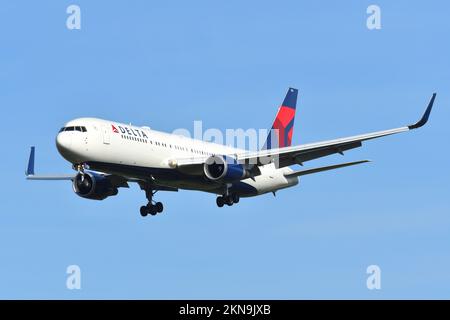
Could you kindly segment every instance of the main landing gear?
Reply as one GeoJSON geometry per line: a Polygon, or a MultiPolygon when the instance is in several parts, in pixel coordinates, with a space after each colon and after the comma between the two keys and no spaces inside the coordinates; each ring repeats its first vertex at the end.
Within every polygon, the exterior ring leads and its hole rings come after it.
{"type": "Polygon", "coordinates": [[[149,214],[153,216],[159,213],[163,212],[163,205],[161,202],[157,202],[153,201],[153,196],[156,192],[157,191],[150,190],[146,190],[146,196],[148,200],[148,204],[140,207],[140,212],[141,216],[145,217],[149,214]]]}
{"type": "Polygon", "coordinates": [[[222,196],[217,197],[216,199],[216,203],[218,207],[223,207],[226,203],[226,205],[231,206],[236,203],[238,203],[240,199],[238,195],[234,193],[235,194],[226,194],[222,196]]]}

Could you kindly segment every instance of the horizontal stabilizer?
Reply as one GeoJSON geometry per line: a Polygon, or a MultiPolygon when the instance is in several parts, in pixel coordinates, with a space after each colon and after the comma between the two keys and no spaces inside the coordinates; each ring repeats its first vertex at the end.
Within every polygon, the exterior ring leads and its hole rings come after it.
{"type": "Polygon", "coordinates": [[[349,162],[335,165],[320,167],[304,170],[297,171],[290,173],[285,174],[286,177],[296,177],[315,173],[325,171],[332,170],[344,167],[351,166],[363,163],[370,162],[369,160],[360,160],[362,161],[349,162]]]}

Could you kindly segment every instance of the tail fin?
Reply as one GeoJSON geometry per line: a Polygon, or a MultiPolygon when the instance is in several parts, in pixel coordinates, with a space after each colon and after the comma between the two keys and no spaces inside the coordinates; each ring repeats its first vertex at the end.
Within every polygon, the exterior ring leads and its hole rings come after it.
{"type": "Polygon", "coordinates": [[[262,149],[268,149],[286,147],[290,146],[291,144],[293,134],[295,113],[298,93],[298,90],[290,87],[282,104],[278,110],[278,112],[272,126],[271,130],[268,135],[265,143],[262,149]]]}

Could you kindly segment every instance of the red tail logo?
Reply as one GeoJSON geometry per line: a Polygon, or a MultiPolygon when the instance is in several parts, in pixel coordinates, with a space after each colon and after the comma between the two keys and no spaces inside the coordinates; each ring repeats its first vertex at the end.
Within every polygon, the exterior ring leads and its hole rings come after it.
{"type": "Polygon", "coordinates": [[[113,125],[111,125],[112,127],[112,131],[115,133],[119,133],[118,129],[113,125]]]}
{"type": "Polygon", "coordinates": [[[262,149],[267,149],[287,147],[291,145],[294,125],[294,121],[297,101],[298,90],[290,87],[281,106],[279,109],[265,143],[262,149]]]}

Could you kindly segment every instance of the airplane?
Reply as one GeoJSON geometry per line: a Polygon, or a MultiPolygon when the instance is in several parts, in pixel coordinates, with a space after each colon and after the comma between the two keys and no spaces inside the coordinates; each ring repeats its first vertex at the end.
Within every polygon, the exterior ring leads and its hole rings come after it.
{"type": "Polygon", "coordinates": [[[257,196],[268,193],[275,193],[279,190],[297,185],[301,176],[366,163],[370,160],[363,160],[301,170],[295,170],[290,166],[301,165],[308,161],[338,153],[343,155],[346,151],[363,146],[361,142],[419,128],[426,124],[430,115],[436,95],[433,94],[421,119],[414,124],[392,129],[325,141],[291,146],[298,93],[296,88],[289,88],[283,102],[279,108],[272,126],[263,147],[256,151],[246,150],[153,130],[148,127],[139,127],[97,118],[80,118],[68,121],[56,136],[56,146],[61,156],[71,163],[76,173],[59,175],[36,175],[34,167],[35,159],[35,146],[31,147],[26,176],[27,180],[71,180],[74,193],[86,199],[101,200],[117,195],[119,188],[128,188],[130,183],[137,183],[145,193],[148,203],[140,207],[140,214],[144,217],[149,214],[153,216],[163,211],[163,204],[154,200],[155,192],[162,191],[195,190],[215,194],[217,207],[230,206],[239,202],[240,198],[257,196]]]}

